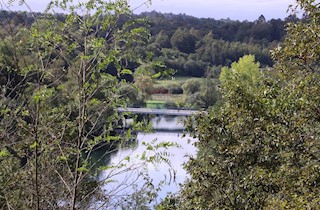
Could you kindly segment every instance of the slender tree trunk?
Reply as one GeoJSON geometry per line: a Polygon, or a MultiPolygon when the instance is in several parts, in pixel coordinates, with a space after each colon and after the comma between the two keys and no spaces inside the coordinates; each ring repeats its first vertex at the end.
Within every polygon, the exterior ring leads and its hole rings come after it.
{"type": "MultiPolygon", "coordinates": [[[[78,84],[79,96],[78,107],[79,105],[78,112],[79,117],[78,126],[77,151],[77,155],[75,167],[75,171],[74,184],[73,193],[72,204],[71,209],[76,209],[77,198],[78,190],[78,185],[80,181],[81,177],[81,172],[77,170],[80,168],[81,158],[81,149],[83,144],[84,138],[84,130],[86,118],[86,102],[87,98],[85,89],[84,88],[86,82],[87,72],[87,62],[84,58],[81,62],[80,69],[78,75],[78,84]]],[[[87,55],[87,35],[85,35],[84,40],[84,57],[87,55]]]]}
{"type": "MultiPolygon", "coordinates": [[[[39,167],[38,169],[39,163],[38,157],[39,143],[39,127],[40,109],[40,100],[39,98],[36,102],[36,116],[34,125],[35,139],[35,143],[34,141],[35,147],[35,177],[36,203],[36,210],[39,210],[40,208],[40,201],[39,182],[39,167]]],[[[38,69],[37,78],[37,82],[38,84],[37,91],[40,91],[40,88],[41,78],[39,70],[38,69]]]]}
{"type": "Polygon", "coordinates": [[[36,197],[36,210],[39,210],[40,208],[40,199],[39,186],[38,173],[39,175],[38,167],[39,163],[38,162],[38,149],[39,137],[38,132],[39,114],[39,102],[37,102],[36,112],[35,129],[34,128],[35,132],[35,179],[36,197]]]}

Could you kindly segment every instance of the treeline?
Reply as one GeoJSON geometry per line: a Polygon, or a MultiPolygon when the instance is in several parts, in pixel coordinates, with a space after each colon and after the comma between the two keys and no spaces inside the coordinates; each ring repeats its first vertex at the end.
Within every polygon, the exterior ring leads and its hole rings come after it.
{"type": "Polygon", "coordinates": [[[269,53],[271,49],[275,48],[278,44],[282,42],[286,33],[284,27],[289,22],[295,22],[299,19],[294,15],[288,16],[285,20],[277,19],[272,19],[267,21],[263,15],[259,17],[254,21],[236,21],[228,19],[217,20],[208,18],[197,18],[185,15],[163,14],[155,12],[143,13],[138,17],[148,17],[152,36],[146,49],[139,49],[147,56],[152,52],[152,59],[159,60],[165,63],[166,67],[176,70],[176,75],[181,76],[190,76],[201,77],[211,72],[212,76],[218,77],[221,66],[230,66],[230,64],[246,54],[254,54],[257,60],[262,66],[272,66],[273,62],[269,53]]]}
{"type": "MultiPolygon", "coordinates": [[[[259,17],[254,21],[236,21],[228,19],[217,20],[208,18],[197,18],[181,14],[177,15],[171,14],[164,14],[156,12],[146,12],[135,16],[135,18],[146,18],[151,35],[147,45],[135,45],[131,50],[137,55],[141,56],[142,60],[149,62],[161,63],[161,68],[150,68],[155,74],[164,69],[172,69],[176,76],[186,76],[201,77],[209,75],[215,77],[219,76],[221,66],[229,66],[243,56],[249,54],[254,54],[257,61],[259,61],[262,67],[274,65],[269,52],[283,41],[285,34],[284,26],[289,22],[295,22],[299,19],[293,15],[288,16],[285,20],[277,19],[272,19],[267,21],[263,15],[259,17]]],[[[20,25],[31,26],[35,17],[41,17],[42,13],[35,13],[11,12],[2,11],[0,14],[0,21],[3,28],[9,28],[6,26],[9,22],[11,26],[16,27],[20,25]]],[[[142,64],[135,61],[126,60],[123,64],[125,67],[133,71],[142,64]]],[[[62,22],[66,19],[64,14],[56,14],[56,19],[62,22]]],[[[120,26],[126,22],[128,18],[122,17],[117,24],[120,26]]],[[[109,67],[110,73],[115,72],[114,68],[109,67]]],[[[128,81],[133,78],[127,77],[128,81]]],[[[102,36],[106,34],[98,34],[102,36]]]]}

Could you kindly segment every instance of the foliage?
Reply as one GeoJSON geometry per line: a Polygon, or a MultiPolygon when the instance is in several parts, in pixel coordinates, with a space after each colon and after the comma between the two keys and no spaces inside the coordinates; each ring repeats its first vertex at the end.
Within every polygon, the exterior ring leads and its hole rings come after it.
{"type": "MultiPolygon", "coordinates": [[[[298,0],[299,4],[301,8],[305,10],[305,14],[306,20],[298,22],[292,22],[287,25],[288,36],[284,42],[284,46],[280,46],[272,51],[273,57],[277,60],[277,64],[278,68],[283,69],[285,75],[290,77],[290,75],[295,75],[299,73],[307,74],[316,72],[318,69],[320,56],[319,54],[320,50],[319,37],[319,33],[320,27],[318,23],[319,19],[319,4],[317,1],[309,0],[308,1],[298,0]]],[[[292,9],[298,9],[297,7],[292,9]]]]}
{"type": "MultiPolygon", "coordinates": [[[[132,98],[139,94],[132,91],[133,97],[126,92],[137,89],[119,83],[123,76],[132,74],[131,70],[125,68],[125,62],[139,59],[132,51],[133,46],[143,43],[148,35],[143,20],[130,19],[132,13],[126,0],[106,1],[96,0],[76,3],[71,0],[51,1],[45,13],[39,14],[30,12],[22,14],[33,20],[22,24],[23,18],[11,19],[12,12],[1,11],[1,22],[3,26],[0,31],[0,137],[1,141],[0,154],[0,208],[17,209],[89,209],[96,203],[101,204],[101,208],[112,208],[114,198],[121,197],[121,192],[113,191],[105,186],[114,182],[113,178],[117,174],[143,167],[143,164],[128,166],[130,159],[125,159],[118,165],[110,165],[97,168],[109,174],[102,181],[95,178],[96,163],[91,158],[93,153],[102,146],[105,150],[103,156],[108,156],[115,152],[121,142],[119,136],[115,136],[121,117],[115,109],[126,104],[124,94],[133,103],[139,103],[132,98]],[[66,15],[56,15],[54,11],[63,11],[66,15]]],[[[136,158],[151,162],[142,154],[136,158]]],[[[118,187],[124,186],[129,183],[120,183],[118,187]]],[[[26,5],[26,1],[20,1],[22,5],[26,5]]],[[[130,131],[126,136],[130,139],[130,131]]],[[[162,154],[157,154],[158,160],[162,154]]]]}
{"type": "Polygon", "coordinates": [[[178,76],[193,76],[200,77],[204,76],[206,70],[221,65],[226,66],[230,66],[232,62],[236,61],[241,57],[248,54],[254,54],[256,59],[260,62],[261,66],[272,66],[273,64],[269,51],[283,41],[285,33],[284,27],[287,22],[296,21],[297,17],[293,15],[284,20],[276,19],[272,19],[268,21],[261,15],[255,22],[243,21],[204,19],[200,19],[185,15],[162,14],[154,12],[140,14],[140,17],[148,16],[150,22],[152,35],[147,48],[147,53],[141,53],[148,57],[150,50],[153,54],[152,59],[161,60],[170,68],[176,70],[178,76]]]}
{"type": "Polygon", "coordinates": [[[135,79],[134,85],[143,93],[147,96],[152,93],[153,89],[153,81],[151,77],[152,76],[142,75],[141,76],[137,76],[135,79]]]}
{"type": "Polygon", "coordinates": [[[199,92],[201,84],[199,80],[197,79],[189,79],[187,80],[186,80],[182,86],[183,92],[187,94],[193,94],[197,92],[199,92]]]}
{"type": "Polygon", "coordinates": [[[215,105],[219,98],[218,87],[217,89],[218,84],[216,80],[211,78],[195,78],[191,79],[187,79],[183,84],[182,87],[185,99],[184,102],[186,106],[190,106],[193,108],[207,108],[211,106],[215,105]]]}
{"type": "Polygon", "coordinates": [[[122,98],[126,99],[126,104],[128,104],[130,106],[137,107],[142,107],[145,101],[145,95],[140,91],[139,91],[137,87],[131,84],[129,84],[125,82],[121,82],[118,86],[119,86],[119,93],[121,97],[122,98]]]}
{"type": "Polygon", "coordinates": [[[183,90],[180,86],[176,85],[174,85],[170,87],[169,92],[169,93],[174,94],[183,94],[183,90]]]}
{"type": "Polygon", "coordinates": [[[171,39],[171,45],[176,48],[180,51],[184,53],[190,53],[194,52],[195,48],[195,44],[196,38],[186,29],[184,29],[178,28],[172,36],[171,39]]]}
{"type": "Polygon", "coordinates": [[[319,105],[320,83],[318,59],[319,55],[319,12],[319,3],[312,0],[298,0],[298,4],[306,13],[308,18],[302,22],[288,24],[288,35],[282,48],[275,49],[274,54],[276,61],[276,70],[262,73],[258,80],[256,76],[250,76],[240,64],[247,60],[249,65],[257,73],[257,66],[249,55],[233,65],[231,69],[225,68],[222,72],[222,89],[223,105],[219,112],[202,113],[193,117],[187,125],[193,136],[199,139],[196,145],[199,150],[197,157],[191,157],[185,167],[191,175],[190,181],[186,182],[178,196],[167,199],[159,208],[166,209],[317,209],[320,205],[319,193],[320,189],[320,161],[320,143],[319,138],[320,130],[319,105]],[[231,81],[227,78],[237,79],[231,81]]]}
{"type": "MultiPolygon", "coordinates": [[[[276,19],[267,20],[261,15],[254,21],[243,21],[204,19],[200,19],[184,15],[163,14],[155,12],[149,12],[138,15],[134,15],[134,18],[148,18],[148,22],[150,26],[151,36],[148,40],[147,47],[137,43],[131,48],[135,55],[139,54],[148,60],[157,62],[161,61],[168,69],[172,69],[180,76],[191,76],[202,77],[207,69],[220,65],[227,66],[241,57],[248,54],[254,54],[256,59],[260,62],[261,66],[272,66],[273,64],[269,51],[283,41],[285,33],[284,27],[286,23],[298,20],[297,16],[291,15],[284,20],[276,19]]],[[[3,20],[9,19],[13,25],[23,24],[27,26],[32,24],[34,20],[31,16],[41,17],[41,13],[33,13],[27,14],[16,12],[8,12],[0,14],[0,22],[8,22],[3,20]]],[[[129,57],[121,62],[128,69],[134,72],[136,68],[140,66],[141,62],[129,57]]],[[[55,14],[58,20],[62,21],[67,18],[62,14],[55,14]]],[[[121,25],[129,18],[122,16],[117,23],[121,25]]],[[[161,68],[154,71],[156,75],[161,68]]],[[[127,75],[124,75],[126,79],[131,78],[127,75]]],[[[115,68],[112,72],[116,73],[115,68]]],[[[147,40],[147,37],[142,38],[147,40]]],[[[103,33],[98,34],[103,35],[103,33]]]]}
{"type": "Polygon", "coordinates": [[[170,40],[168,35],[167,34],[163,29],[161,32],[160,30],[160,33],[156,35],[155,43],[159,45],[159,47],[164,48],[170,48],[171,46],[170,40]]]}
{"type": "Polygon", "coordinates": [[[238,62],[234,62],[231,66],[231,68],[225,67],[223,67],[221,71],[220,78],[221,84],[224,86],[228,86],[231,82],[233,87],[238,85],[245,86],[245,85],[250,88],[254,88],[258,83],[260,78],[262,75],[260,71],[259,70],[259,63],[254,63],[255,59],[253,55],[247,55],[241,58],[240,58],[238,62]]]}

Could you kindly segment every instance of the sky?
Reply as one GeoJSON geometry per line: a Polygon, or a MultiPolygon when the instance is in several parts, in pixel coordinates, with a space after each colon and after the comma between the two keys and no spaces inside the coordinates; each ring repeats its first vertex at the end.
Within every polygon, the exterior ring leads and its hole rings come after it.
{"type": "MultiPolygon", "coordinates": [[[[279,18],[283,19],[289,15],[287,12],[288,6],[295,3],[295,0],[152,0],[152,5],[143,5],[148,0],[128,0],[135,13],[138,14],[145,11],[153,11],[153,10],[164,13],[183,14],[189,15],[201,18],[225,19],[229,18],[233,20],[247,20],[252,21],[257,19],[262,13],[267,20],[274,18],[279,18]]],[[[43,11],[49,0],[26,0],[26,1],[34,11],[43,11]]],[[[5,2],[9,0],[0,0],[0,6],[5,2]]],[[[15,6],[12,8],[15,9],[19,7],[15,6]]]]}
{"type": "MultiPolygon", "coordinates": [[[[141,7],[137,10],[138,14],[140,11],[150,11],[154,10],[169,13],[171,12],[175,14],[183,13],[194,16],[202,18],[206,18],[223,19],[229,18],[235,20],[256,20],[262,13],[266,19],[279,18],[283,19],[289,15],[287,12],[288,6],[291,4],[295,4],[295,0],[153,0],[152,5],[148,7],[144,6],[141,7]]],[[[143,0],[131,0],[134,5],[138,5],[145,1],[143,0]]]]}

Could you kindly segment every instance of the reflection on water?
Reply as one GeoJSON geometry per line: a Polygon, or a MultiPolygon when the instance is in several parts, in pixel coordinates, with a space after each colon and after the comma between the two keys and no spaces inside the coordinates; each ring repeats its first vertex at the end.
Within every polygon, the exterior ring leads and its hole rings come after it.
{"type": "MultiPolygon", "coordinates": [[[[100,166],[104,164],[108,166],[104,171],[98,173],[98,180],[108,180],[105,185],[104,189],[108,195],[115,195],[112,200],[127,194],[131,194],[134,190],[141,187],[146,188],[146,178],[151,182],[152,188],[157,189],[158,184],[164,184],[158,193],[157,197],[153,204],[158,203],[170,192],[174,193],[178,191],[179,184],[184,182],[187,176],[182,166],[183,163],[187,161],[186,155],[195,155],[196,149],[191,143],[195,141],[188,136],[184,137],[182,132],[183,126],[182,118],[174,117],[156,117],[152,119],[152,127],[157,130],[152,133],[148,133],[138,132],[134,144],[130,147],[121,147],[108,155],[100,162],[100,166]],[[144,161],[160,155],[164,157],[161,163],[157,164],[152,164],[144,161]],[[171,148],[162,142],[170,142],[174,144],[171,148]],[[160,145],[164,145],[169,147],[163,148],[156,148],[160,145]]],[[[103,151],[95,155],[103,155],[103,151]]]]}
{"type": "Polygon", "coordinates": [[[155,117],[152,121],[152,127],[157,130],[177,131],[181,131],[185,129],[184,128],[183,122],[185,118],[185,117],[166,116],[161,116],[163,117],[155,117]]]}

